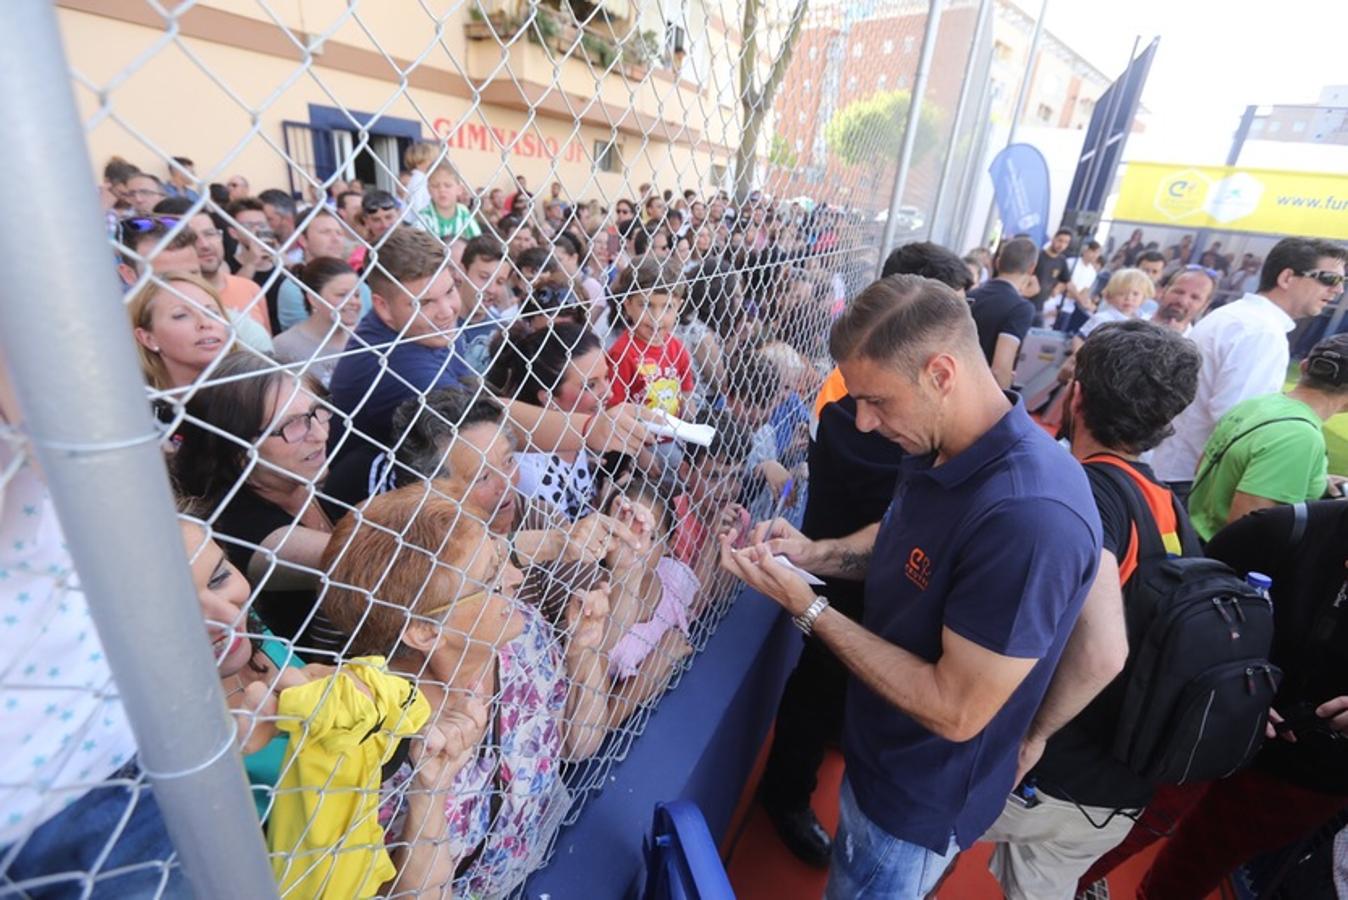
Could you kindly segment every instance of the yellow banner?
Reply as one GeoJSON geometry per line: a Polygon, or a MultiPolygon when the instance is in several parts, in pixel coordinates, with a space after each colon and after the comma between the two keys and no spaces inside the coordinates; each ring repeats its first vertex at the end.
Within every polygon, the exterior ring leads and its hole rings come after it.
{"type": "Polygon", "coordinates": [[[1126,164],[1114,213],[1115,220],[1192,228],[1348,240],[1348,176],[1258,169],[1131,162],[1126,164]]]}

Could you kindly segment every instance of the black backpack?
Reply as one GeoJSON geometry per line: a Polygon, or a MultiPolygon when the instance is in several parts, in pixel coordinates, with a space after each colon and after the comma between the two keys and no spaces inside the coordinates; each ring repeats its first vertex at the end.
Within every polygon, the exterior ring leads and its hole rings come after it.
{"type": "Polygon", "coordinates": [[[1124,607],[1129,646],[1128,663],[1111,687],[1121,690],[1122,703],[1112,753],[1135,774],[1156,784],[1181,784],[1227,777],[1247,764],[1261,745],[1270,708],[1283,673],[1268,661],[1273,635],[1272,602],[1221,562],[1201,557],[1200,541],[1171,493],[1146,479],[1120,458],[1102,455],[1087,461],[1091,468],[1117,485],[1135,525],[1136,566],[1124,584],[1124,607]]]}

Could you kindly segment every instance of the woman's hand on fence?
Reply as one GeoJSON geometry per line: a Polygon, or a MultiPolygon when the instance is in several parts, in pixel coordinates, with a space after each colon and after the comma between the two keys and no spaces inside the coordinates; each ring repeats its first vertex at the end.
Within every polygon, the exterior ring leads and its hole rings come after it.
{"type": "Polygon", "coordinates": [[[565,626],[570,638],[567,644],[566,653],[568,660],[575,660],[589,651],[597,649],[601,644],[608,622],[610,607],[610,583],[604,582],[587,591],[575,595],[575,601],[569,604],[565,616],[565,626]]]}
{"type": "Polygon", "coordinates": [[[414,778],[419,788],[434,792],[447,790],[457,775],[472,757],[485,734],[489,713],[488,706],[480,696],[474,693],[462,700],[448,706],[414,743],[409,755],[414,768],[414,778]]]}

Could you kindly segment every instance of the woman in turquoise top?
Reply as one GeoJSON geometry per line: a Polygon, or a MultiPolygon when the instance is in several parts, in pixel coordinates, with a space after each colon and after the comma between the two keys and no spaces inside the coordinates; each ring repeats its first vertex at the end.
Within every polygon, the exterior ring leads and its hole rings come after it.
{"type": "Polygon", "coordinates": [[[199,599],[217,661],[229,707],[237,712],[239,738],[259,817],[265,821],[273,787],[279,779],[287,741],[266,717],[275,715],[275,695],[283,689],[332,673],[331,667],[315,665],[305,667],[289,648],[244,612],[250,593],[249,583],[199,524],[181,519],[181,527],[199,599]]]}

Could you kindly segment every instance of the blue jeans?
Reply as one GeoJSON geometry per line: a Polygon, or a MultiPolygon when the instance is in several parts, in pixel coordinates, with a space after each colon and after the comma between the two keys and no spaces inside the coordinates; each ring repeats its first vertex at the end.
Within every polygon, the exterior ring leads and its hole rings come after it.
{"type": "Polygon", "coordinates": [[[958,851],[953,836],[945,853],[939,854],[921,846],[894,837],[869,820],[860,810],[848,781],[843,779],[840,796],[840,822],[834,841],[826,892],[826,900],[860,900],[866,898],[891,898],[895,900],[922,900],[936,885],[958,851]]]}
{"type": "Polygon", "coordinates": [[[86,884],[92,879],[92,892],[86,895],[94,900],[189,899],[193,894],[178,862],[151,788],[143,782],[132,784],[122,771],[43,823],[18,845],[0,849],[0,896],[9,896],[12,889],[34,900],[64,900],[83,897],[86,884]],[[98,861],[110,841],[107,858],[98,861]]]}

